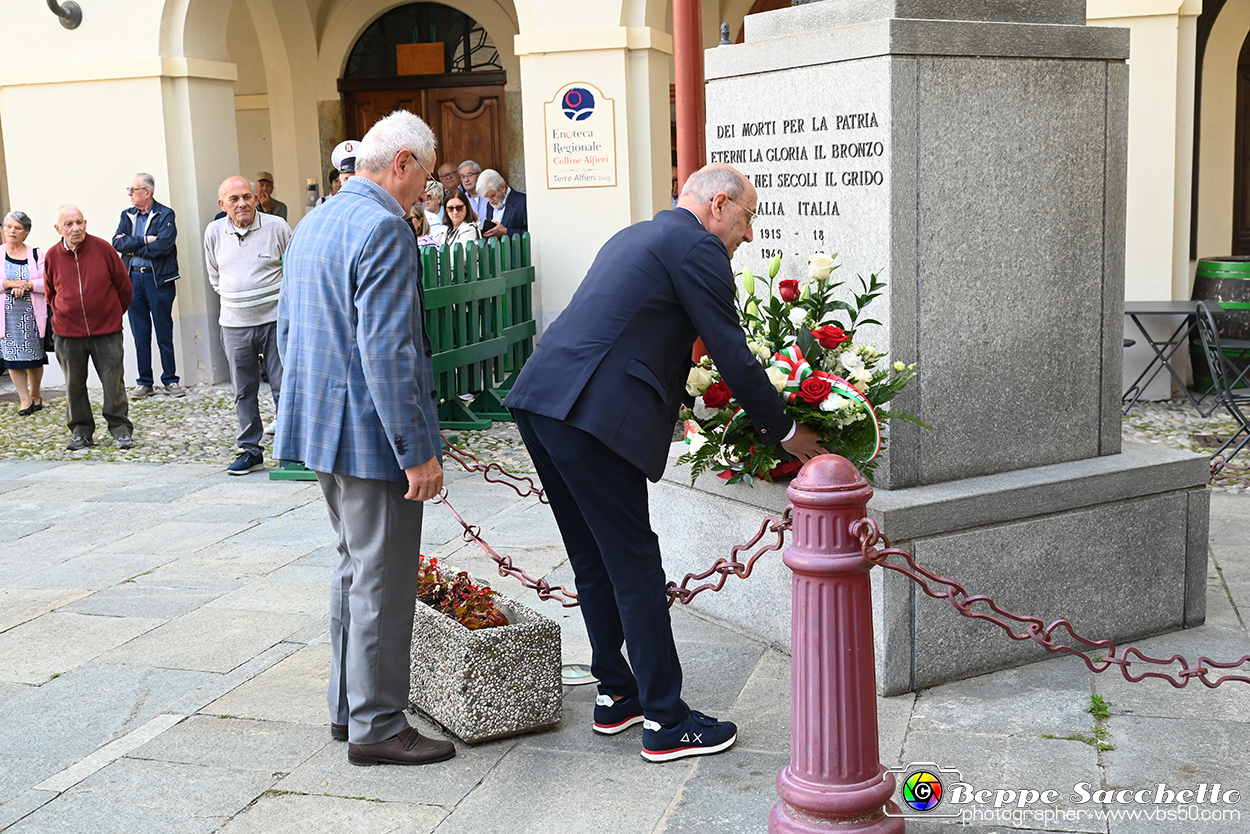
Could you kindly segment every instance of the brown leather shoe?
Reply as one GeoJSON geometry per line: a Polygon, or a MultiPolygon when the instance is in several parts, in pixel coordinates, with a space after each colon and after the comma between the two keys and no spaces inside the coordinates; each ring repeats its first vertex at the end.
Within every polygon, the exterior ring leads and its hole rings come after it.
{"type": "Polygon", "coordinates": [[[348,729],[347,725],[331,723],[330,725],[331,735],[333,739],[343,741],[348,740],[348,729]]]}
{"type": "Polygon", "coordinates": [[[361,766],[380,764],[415,765],[442,761],[452,758],[455,754],[454,745],[450,742],[421,737],[415,728],[410,727],[395,736],[378,743],[362,745],[348,743],[348,759],[351,764],[361,766]]]}

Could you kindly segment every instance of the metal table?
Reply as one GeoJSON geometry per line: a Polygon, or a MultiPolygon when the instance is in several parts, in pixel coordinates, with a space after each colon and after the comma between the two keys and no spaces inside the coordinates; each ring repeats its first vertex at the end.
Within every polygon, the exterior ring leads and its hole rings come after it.
{"type": "Polygon", "coordinates": [[[1122,412],[1127,414],[1159,372],[1166,368],[1180,389],[1199,414],[1204,414],[1184,381],[1170,364],[1170,359],[1180,347],[1189,343],[1189,337],[1196,327],[1196,310],[1198,301],[1182,300],[1178,301],[1125,301],[1125,315],[1130,318],[1156,356],[1128,388],[1122,399],[1127,402],[1122,412]],[[1142,318],[1148,316],[1184,316],[1182,320],[1167,340],[1158,340],[1152,337],[1142,322],[1142,318]]]}

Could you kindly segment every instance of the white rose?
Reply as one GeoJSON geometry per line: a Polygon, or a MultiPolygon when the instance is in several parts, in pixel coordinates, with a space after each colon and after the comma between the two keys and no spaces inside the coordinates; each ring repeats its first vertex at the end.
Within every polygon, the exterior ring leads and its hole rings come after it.
{"type": "Polygon", "coordinates": [[[752,340],[748,342],[748,347],[753,355],[757,357],[762,362],[771,359],[772,353],[768,347],[756,341],[752,340]]]}
{"type": "Polygon", "coordinates": [[[809,275],[812,280],[822,282],[829,278],[831,272],[834,266],[834,260],[828,255],[824,253],[817,253],[809,256],[809,275]]]}
{"type": "Polygon", "coordinates": [[[706,406],[701,396],[695,399],[693,410],[695,417],[700,420],[707,420],[713,418],[719,413],[719,409],[711,409],[706,406]]]}
{"type": "Polygon", "coordinates": [[[825,412],[834,412],[840,408],[840,402],[844,399],[837,394],[829,394],[818,406],[820,411],[825,412]]]}
{"type": "Polygon", "coordinates": [[[689,452],[692,455],[698,452],[707,442],[707,437],[701,432],[692,435],[688,438],[689,452]]]}
{"type": "Polygon", "coordinates": [[[839,358],[840,365],[848,372],[854,372],[864,368],[864,364],[862,358],[853,351],[847,350],[842,353],[839,358]]]}
{"type": "Polygon", "coordinates": [[[901,361],[897,361],[893,363],[893,370],[900,373],[906,370],[905,364],[901,361]]]}
{"type": "Polygon", "coordinates": [[[776,365],[766,368],[766,372],[775,389],[780,393],[784,388],[789,378],[787,373],[776,365]]]}
{"type": "Polygon", "coordinates": [[[793,307],[788,313],[788,317],[793,326],[798,327],[803,326],[808,314],[804,308],[798,307],[793,307]]]}
{"type": "Polygon", "coordinates": [[[867,370],[862,368],[852,372],[849,378],[852,383],[858,386],[868,385],[872,378],[872,374],[867,370]]]}
{"type": "Polygon", "coordinates": [[[712,374],[705,369],[699,366],[695,366],[689,371],[686,387],[687,393],[693,396],[697,396],[703,393],[714,381],[712,374]]]}

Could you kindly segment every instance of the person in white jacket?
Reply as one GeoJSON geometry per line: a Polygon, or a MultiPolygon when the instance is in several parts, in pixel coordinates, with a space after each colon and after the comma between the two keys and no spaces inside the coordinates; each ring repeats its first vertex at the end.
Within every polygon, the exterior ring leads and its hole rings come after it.
{"type": "Polygon", "coordinates": [[[460,192],[454,192],[444,205],[446,220],[442,236],[437,240],[438,244],[450,246],[458,243],[463,244],[481,238],[477,216],[470,204],[460,192]]]}

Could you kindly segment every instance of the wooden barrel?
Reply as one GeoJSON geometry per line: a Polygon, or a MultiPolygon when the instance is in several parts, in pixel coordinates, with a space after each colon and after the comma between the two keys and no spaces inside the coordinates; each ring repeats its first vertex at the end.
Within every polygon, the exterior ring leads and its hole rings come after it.
{"type": "MultiPolygon", "coordinates": [[[[1212,313],[1221,341],[1241,342],[1250,341],[1250,258],[1245,255],[1203,259],[1198,262],[1192,299],[1204,301],[1212,313]]],[[[1212,378],[1196,332],[1191,335],[1191,355],[1195,390],[1206,391],[1212,386],[1212,378]]],[[[1232,348],[1226,344],[1226,351],[1240,371],[1250,364],[1250,350],[1232,348]]]]}

